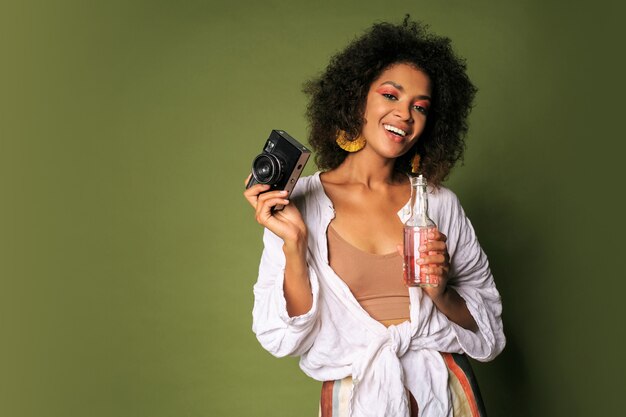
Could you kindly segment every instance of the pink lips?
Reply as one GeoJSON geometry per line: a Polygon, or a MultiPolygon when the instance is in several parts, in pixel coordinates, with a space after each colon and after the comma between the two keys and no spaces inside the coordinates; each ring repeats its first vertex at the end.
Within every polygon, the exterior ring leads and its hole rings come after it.
{"type": "Polygon", "coordinates": [[[405,141],[405,137],[402,137],[391,132],[383,128],[386,134],[393,142],[397,143],[401,143],[405,141]]]}

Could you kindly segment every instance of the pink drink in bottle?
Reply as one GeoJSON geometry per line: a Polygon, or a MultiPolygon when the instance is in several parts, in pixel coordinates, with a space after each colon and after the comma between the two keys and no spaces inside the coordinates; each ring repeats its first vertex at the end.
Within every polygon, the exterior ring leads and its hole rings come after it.
{"type": "Polygon", "coordinates": [[[404,229],[404,281],[407,286],[434,287],[439,285],[438,277],[424,273],[416,262],[420,256],[419,247],[428,243],[428,234],[436,228],[435,224],[428,216],[428,206],[427,183],[426,179],[421,175],[411,178],[412,191],[411,196],[411,217],[405,222],[404,229]]]}

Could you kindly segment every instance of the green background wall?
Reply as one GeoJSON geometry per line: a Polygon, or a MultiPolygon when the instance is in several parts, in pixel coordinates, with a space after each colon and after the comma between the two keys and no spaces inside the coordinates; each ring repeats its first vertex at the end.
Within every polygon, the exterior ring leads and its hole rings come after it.
{"type": "Polygon", "coordinates": [[[619,356],[624,324],[622,249],[623,214],[621,159],[624,65],[613,57],[622,53],[617,10],[601,1],[590,7],[564,1],[422,1],[210,1],[133,0],[127,1],[0,1],[0,416],[180,417],[185,416],[316,416],[320,385],[299,372],[296,359],[275,359],[261,349],[251,331],[252,289],[261,248],[261,231],[241,195],[249,164],[272,128],[282,128],[304,141],[307,132],[301,83],[323,69],[330,56],[377,19],[399,21],[406,12],[429,23],[434,31],[451,37],[480,90],[472,117],[465,164],[455,170],[447,185],[458,193],[489,257],[503,298],[507,349],[495,362],[474,366],[491,416],[611,416],[626,388],[624,362],[619,356]]]}

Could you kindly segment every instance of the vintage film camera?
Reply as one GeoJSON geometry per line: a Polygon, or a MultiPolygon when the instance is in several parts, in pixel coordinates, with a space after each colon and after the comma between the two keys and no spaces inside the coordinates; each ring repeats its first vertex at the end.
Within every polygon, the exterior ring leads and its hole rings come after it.
{"type": "MultiPolygon", "coordinates": [[[[288,199],[309,157],[312,152],[284,131],[280,130],[272,130],[269,137],[264,145],[262,153],[256,156],[252,164],[252,176],[246,186],[247,189],[258,183],[271,185],[271,188],[267,191],[284,190],[288,191],[288,199]]],[[[284,205],[276,205],[273,210],[282,210],[284,205]]]]}

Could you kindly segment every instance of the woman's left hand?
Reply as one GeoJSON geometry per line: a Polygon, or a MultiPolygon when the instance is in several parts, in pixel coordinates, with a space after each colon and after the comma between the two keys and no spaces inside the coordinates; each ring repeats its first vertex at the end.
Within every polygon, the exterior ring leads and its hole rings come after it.
{"type": "MultiPolygon", "coordinates": [[[[463,298],[452,288],[447,287],[448,277],[450,266],[450,257],[446,246],[447,236],[435,229],[429,233],[427,244],[419,247],[420,257],[415,261],[420,267],[421,272],[431,275],[431,281],[439,280],[439,285],[436,287],[421,287],[421,290],[429,296],[437,308],[452,321],[464,328],[475,332],[479,329],[475,320],[469,311],[463,298]]],[[[403,255],[403,246],[398,244],[398,251],[403,255]]]]}
{"type": "Polygon", "coordinates": [[[422,272],[430,275],[431,281],[439,281],[438,287],[422,287],[422,290],[434,301],[441,297],[446,290],[450,265],[449,263],[450,259],[446,246],[447,237],[437,229],[429,231],[427,244],[419,247],[420,257],[415,261],[420,267],[422,272]]]}

